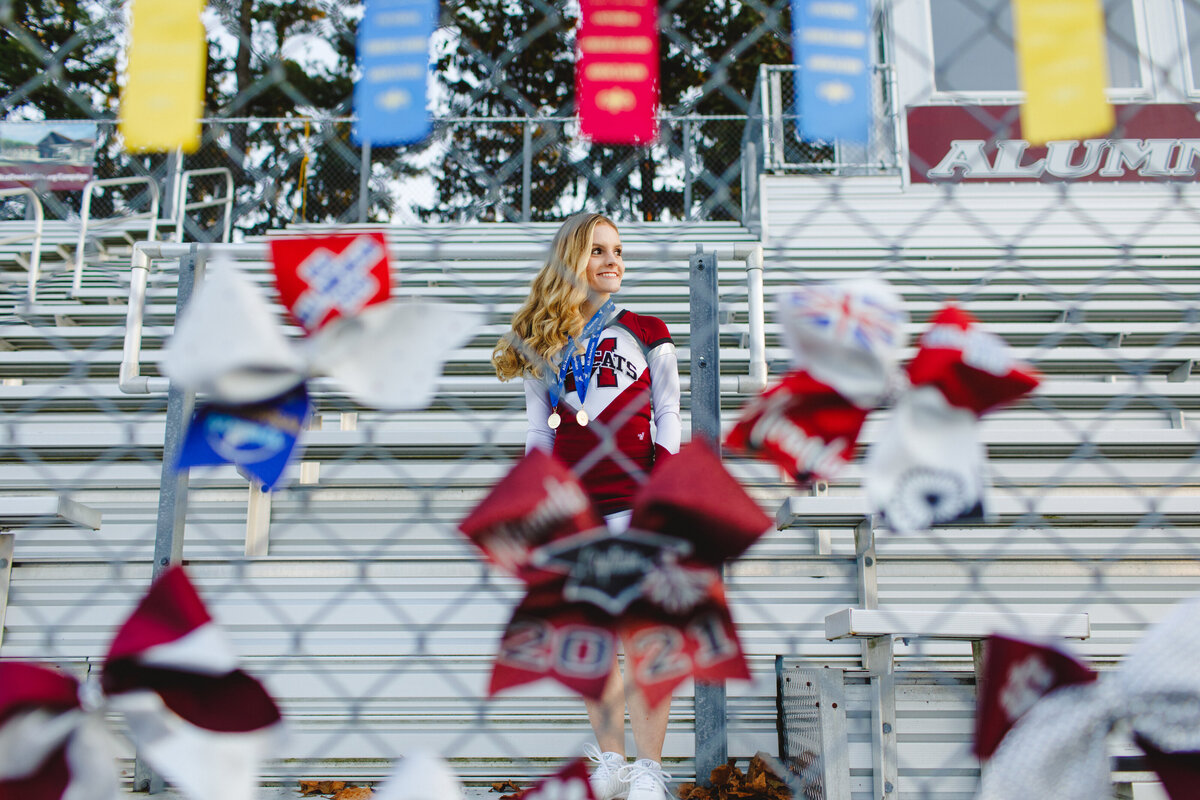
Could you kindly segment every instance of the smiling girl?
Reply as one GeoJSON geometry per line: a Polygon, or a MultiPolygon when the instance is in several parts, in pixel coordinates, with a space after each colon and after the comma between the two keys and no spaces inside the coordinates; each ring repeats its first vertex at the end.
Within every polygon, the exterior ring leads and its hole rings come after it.
{"type": "MultiPolygon", "coordinates": [[[[532,282],[529,296],[513,317],[512,328],[495,347],[493,362],[500,380],[524,377],[528,429],[525,452],[541,447],[575,469],[587,493],[615,531],[628,526],[634,492],[655,464],[678,451],[681,436],[679,379],[674,345],[662,320],[618,308],[611,297],[620,290],[625,272],[620,236],[616,224],[602,214],[580,213],[566,220],[555,236],[547,260],[532,282]]],[[[631,682],[626,684],[615,661],[601,701],[587,701],[588,714],[599,745],[589,753],[596,764],[591,783],[598,800],[629,796],[627,800],[660,800],[666,797],[666,777],[660,767],[670,702],[649,709],[631,682]],[[624,751],[624,719],[627,701],[639,760],[627,766],[624,751]]]]}

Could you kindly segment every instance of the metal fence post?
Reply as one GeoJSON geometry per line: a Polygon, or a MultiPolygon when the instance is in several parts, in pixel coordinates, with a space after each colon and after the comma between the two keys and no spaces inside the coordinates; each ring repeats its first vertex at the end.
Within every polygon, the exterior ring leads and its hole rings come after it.
{"type": "MultiPolygon", "coordinates": [[[[188,472],[174,469],[184,439],[194,397],[173,384],[169,387],[158,507],[152,571],[154,580],[171,565],[182,562],[185,520],[188,502],[188,472]]],[[[189,300],[194,286],[198,260],[197,244],[192,244],[187,254],[180,258],[176,308],[176,319],[189,300]]],[[[134,789],[155,794],[165,791],[165,781],[139,758],[135,760],[134,789]]]]}
{"type": "Polygon", "coordinates": [[[177,194],[181,180],[184,158],[180,147],[169,152],[166,164],[166,173],[162,193],[161,218],[165,220],[173,220],[178,212],[177,194]]]}
{"type": "MultiPolygon", "coordinates": [[[[703,437],[719,449],[720,431],[720,396],[718,330],[718,281],[717,258],[715,253],[704,253],[698,244],[697,251],[690,259],[691,403],[692,438],[703,437]]],[[[698,684],[694,692],[696,781],[698,785],[709,786],[711,769],[726,763],[728,752],[726,722],[726,690],[723,684],[698,684]]]]}
{"type": "Polygon", "coordinates": [[[528,223],[531,219],[531,193],[532,151],[532,121],[527,117],[523,124],[522,181],[522,221],[528,223]]]}
{"type": "Polygon", "coordinates": [[[693,170],[691,146],[692,134],[692,120],[684,119],[682,127],[682,141],[684,172],[683,212],[685,220],[692,220],[693,187],[693,170]]]}
{"type": "Polygon", "coordinates": [[[367,222],[369,207],[369,194],[370,186],[369,182],[371,169],[371,145],[369,141],[363,141],[361,148],[358,222],[363,223],[367,222]]]}

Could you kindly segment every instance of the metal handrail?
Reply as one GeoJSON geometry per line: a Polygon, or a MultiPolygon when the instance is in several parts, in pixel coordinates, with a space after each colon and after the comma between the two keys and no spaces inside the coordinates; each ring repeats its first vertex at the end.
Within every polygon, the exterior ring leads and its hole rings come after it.
{"type": "MultiPolygon", "coordinates": [[[[795,64],[760,64],[756,88],[761,87],[761,134],[763,138],[764,169],[806,172],[815,171],[839,171],[869,167],[885,171],[899,171],[901,162],[899,144],[900,112],[896,105],[896,70],[891,63],[878,63],[871,66],[871,71],[881,83],[877,86],[883,94],[884,113],[888,115],[891,147],[887,155],[894,161],[890,165],[882,158],[859,161],[842,161],[837,158],[827,161],[800,163],[788,162],[784,155],[785,120],[798,120],[796,113],[784,113],[790,102],[783,95],[782,75],[787,72],[798,73],[803,68],[795,64]]],[[[840,141],[829,143],[835,145],[835,154],[840,148],[840,141]]]]}
{"type": "Polygon", "coordinates": [[[224,219],[222,243],[228,243],[231,237],[232,207],[234,196],[234,186],[232,172],[227,168],[218,167],[185,171],[181,174],[176,197],[176,220],[175,239],[178,243],[183,241],[185,215],[188,211],[218,206],[224,206],[224,219]],[[217,198],[186,203],[187,194],[192,178],[202,176],[225,175],[225,195],[217,198]]]}
{"type": "Polygon", "coordinates": [[[15,236],[0,239],[0,244],[16,243],[32,237],[33,241],[28,269],[27,301],[32,304],[36,299],[36,287],[37,281],[40,276],[40,260],[42,240],[44,225],[44,210],[40,199],[35,191],[27,187],[0,188],[0,197],[20,195],[27,197],[34,210],[35,224],[33,234],[19,234],[15,236]]]}
{"type": "MultiPolygon", "coordinates": [[[[162,393],[168,391],[169,381],[165,378],[152,378],[140,375],[140,357],[148,276],[154,259],[178,259],[190,252],[192,245],[179,243],[139,242],[134,245],[131,261],[130,292],[118,386],[126,394],[162,393]]],[[[736,244],[720,246],[704,245],[707,251],[716,253],[718,257],[744,261],[746,265],[749,319],[749,375],[721,377],[721,392],[752,395],[765,389],[767,382],[763,280],[763,249],[761,244],[736,244]]],[[[524,249],[492,248],[485,254],[471,245],[427,245],[428,253],[406,251],[406,255],[426,260],[464,258],[501,260],[545,257],[544,247],[530,247],[527,253],[524,249]]],[[[267,259],[269,246],[263,242],[230,245],[212,245],[201,248],[200,257],[203,261],[216,256],[267,259]]],[[[665,260],[687,261],[696,250],[683,244],[663,246],[655,255],[665,260]]],[[[481,379],[481,391],[495,385],[494,379],[481,379]]],[[[319,391],[330,384],[318,380],[314,388],[319,391]]]]}
{"type": "Polygon", "coordinates": [[[79,235],[76,247],[74,273],[71,294],[76,297],[82,288],[82,274],[87,230],[91,221],[91,202],[95,188],[122,185],[145,184],[151,196],[151,202],[149,211],[122,216],[121,219],[133,219],[147,218],[147,241],[154,241],[157,237],[157,226],[160,198],[160,191],[156,181],[148,177],[125,177],[89,181],[84,187],[80,209],[81,222],[79,235]]]}

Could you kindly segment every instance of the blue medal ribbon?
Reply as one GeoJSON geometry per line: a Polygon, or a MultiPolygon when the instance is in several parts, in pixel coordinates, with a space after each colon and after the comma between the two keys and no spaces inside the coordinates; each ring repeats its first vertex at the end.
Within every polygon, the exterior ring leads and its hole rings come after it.
{"type": "Polygon", "coordinates": [[[591,370],[599,340],[604,328],[604,322],[615,309],[615,304],[610,297],[593,315],[585,325],[580,335],[580,341],[587,339],[587,345],[583,355],[576,355],[577,346],[575,338],[570,336],[564,349],[556,383],[548,387],[551,412],[554,413],[564,389],[568,369],[573,374],[581,408],[585,401],[590,382],[591,370]]]}

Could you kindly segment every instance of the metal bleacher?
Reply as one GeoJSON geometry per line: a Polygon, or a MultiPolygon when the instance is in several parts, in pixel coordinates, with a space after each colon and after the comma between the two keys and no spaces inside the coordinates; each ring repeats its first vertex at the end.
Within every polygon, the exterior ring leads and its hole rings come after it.
{"type": "MultiPolygon", "coordinates": [[[[911,318],[908,341],[915,343],[929,317],[947,300],[960,303],[1042,373],[1043,383],[1032,396],[985,417],[982,426],[993,484],[992,519],[985,523],[945,525],[916,535],[896,535],[871,514],[863,494],[861,462],[853,464],[833,482],[788,497],[773,508],[780,534],[751,553],[780,560],[772,572],[789,572],[788,595],[774,595],[764,619],[797,620],[797,609],[811,602],[811,613],[793,631],[782,673],[822,666],[845,670],[851,792],[860,797],[883,795],[885,783],[898,781],[901,797],[960,797],[974,793],[980,768],[970,749],[976,651],[968,635],[956,640],[914,630],[914,620],[945,623],[970,614],[1000,614],[1020,630],[1023,617],[1060,615],[1065,626],[1081,612],[1090,618],[1089,636],[1067,647],[1101,669],[1115,666],[1151,625],[1181,599],[1200,591],[1197,455],[1195,367],[1200,319],[1200,241],[1192,222],[1195,193],[1144,185],[1119,195],[1110,188],[993,186],[909,187],[878,180],[843,181],[834,192],[818,183],[767,177],[763,192],[770,223],[764,244],[766,288],[794,281],[843,280],[864,277],[886,280],[904,297],[911,318]],[[878,607],[892,634],[825,640],[837,612],[878,607]],[[886,640],[889,657],[872,665],[871,639],[886,640]],[[890,701],[869,688],[882,679],[890,683],[890,701]],[[799,587],[825,595],[811,599],[799,587]]],[[[1131,748],[1113,747],[1118,796],[1134,797],[1154,780],[1131,748]]],[[[872,442],[889,414],[886,408],[869,417],[862,439],[872,442]]],[[[779,331],[769,320],[766,331],[772,374],[779,331]]],[[[733,578],[735,597],[749,591],[733,578]]]]}
{"type": "MultiPolygon", "coordinates": [[[[726,463],[779,526],[725,572],[754,682],[729,685],[729,753],[743,758],[776,745],[775,663],[844,669],[847,683],[850,790],[865,798],[872,788],[871,721],[860,642],[826,638],[825,616],[864,603],[854,534],[869,526],[877,559],[878,604],[931,614],[950,608],[993,613],[1090,614],[1090,636],[1072,648],[1103,668],[1121,659],[1146,625],[1200,585],[1197,437],[1188,417],[1200,404],[1191,373],[1199,356],[1200,236],[1141,243],[1139,251],[1082,240],[1083,232],[1014,248],[964,237],[894,239],[827,229],[820,215],[802,210],[773,217],[764,246],[767,294],[801,282],[868,276],[886,279],[903,295],[912,318],[910,342],[944,301],[955,297],[1041,371],[1045,382],[1034,395],[988,417],[983,426],[995,489],[995,520],[901,537],[873,525],[862,492],[861,457],[833,483],[801,492],[772,466],[732,455],[726,463]]],[[[359,407],[330,389],[316,393],[317,415],[301,464],[293,466],[293,485],[273,498],[267,555],[245,558],[249,489],[232,468],[193,470],[183,558],[246,662],[280,699],[294,731],[285,756],[303,762],[306,777],[380,779],[396,754],[415,744],[445,752],[468,782],[529,778],[575,752],[589,734],[577,700],[544,684],[480,704],[499,631],[521,593],[518,585],[485,568],[454,526],[507,470],[525,441],[522,389],[495,381],[488,362],[491,347],[526,290],[554,224],[388,227],[398,295],[473,304],[486,310],[486,324],[448,363],[438,396],[426,411],[386,414],[359,407]]],[[[82,673],[102,657],[112,631],[149,579],[163,443],[165,396],[118,390],[129,285],[123,270],[89,269],[78,297],[68,296],[69,276],[48,274],[30,308],[15,290],[0,297],[1,494],[65,495],[104,514],[98,532],[68,527],[22,530],[16,538],[2,657],[56,660],[82,673]]],[[[622,304],[664,318],[680,347],[685,439],[690,428],[687,251],[700,247],[720,254],[721,376],[732,379],[750,369],[745,257],[761,240],[733,223],[623,225],[628,270],[622,304]]],[[[970,642],[900,638],[896,645],[900,790],[965,797],[978,774],[967,752],[973,659],[970,642]]],[[[140,364],[150,378],[175,317],[174,259],[157,257],[148,294],[140,364]]],[[[667,770],[687,776],[692,769],[692,702],[686,692],[675,700],[666,749],[667,770]]],[[[264,287],[269,281],[262,240],[210,251],[227,254],[264,287]]],[[[767,359],[776,378],[788,360],[777,324],[767,315],[767,359]]],[[[722,424],[729,427],[748,397],[729,391],[722,395],[722,424]]],[[[862,440],[873,442],[888,411],[873,413],[862,440]]],[[[294,775],[294,761],[271,764],[268,780],[294,775]]]]}

